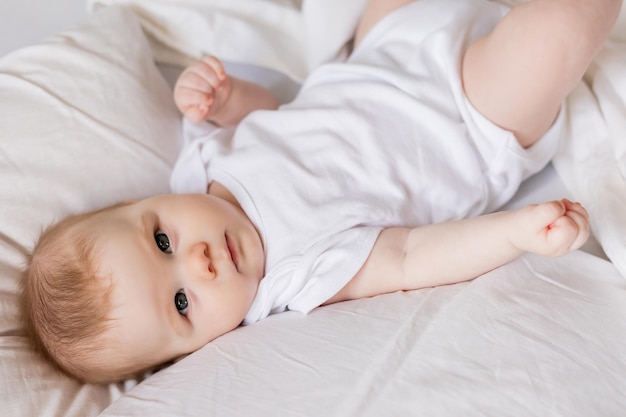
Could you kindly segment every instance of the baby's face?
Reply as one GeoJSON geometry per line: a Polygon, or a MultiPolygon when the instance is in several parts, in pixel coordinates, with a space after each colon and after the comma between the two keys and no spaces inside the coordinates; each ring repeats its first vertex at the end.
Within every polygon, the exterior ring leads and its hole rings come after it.
{"type": "Polygon", "coordinates": [[[107,335],[120,345],[127,360],[149,360],[155,365],[194,351],[215,338],[235,328],[241,323],[251,304],[264,271],[264,252],[260,236],[245,214],[230,203],[211,195],[163,195],[123,206],[95,220],[100,271],[105,276],[111,276],[112,288],[113,326],[107,335]]]}

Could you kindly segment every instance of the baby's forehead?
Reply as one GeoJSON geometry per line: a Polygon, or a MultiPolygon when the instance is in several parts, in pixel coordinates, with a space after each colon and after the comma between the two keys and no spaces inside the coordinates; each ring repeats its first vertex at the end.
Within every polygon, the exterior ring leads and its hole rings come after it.
{"type": "Polygon", "coordinates": [[[73,224],[59,237],[61,243],[67,244],[74,246],[80,242],[91,244],[97,249],[102,247],[105,242],[111,239],[115,240],[120,231],[129,230],[130,224],[130,217],[122,212],[117,208],[109,210],[96,212],[82,218],[77,222],[73,224]]]}
{"type": "Polygon", "coordinates": [[[91,230],[96,231],[113,227],[125,227],[130,223],[135,215],[130,205],[119,205],[119,204],[94,213],[85,219],[83,226],[85,230],[91,230]]]}

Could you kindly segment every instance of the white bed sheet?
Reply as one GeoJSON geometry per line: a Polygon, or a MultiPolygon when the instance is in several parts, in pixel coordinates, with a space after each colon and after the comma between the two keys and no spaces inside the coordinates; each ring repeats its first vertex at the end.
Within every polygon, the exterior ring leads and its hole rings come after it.
{"type": "MultiPolygon", "coordinates": [[[[253,326],[238,329],[132,388],[134,383],[97,387],[70,383],[63,377],[31,369],[32,356],[23,352],[24,346],[14,328],[3,326],[0,335],[0,358],[3,378],[0,401],[0,416],[8,409],[12,415],[71,416],[98,414],[109,402],[116,400],[101,416],[266,416],[283,415],[376,416],[383,415],[604,416],[622,416],[626,401],[626,284],[616,267],[603,258],[578,251],[556,261],[528,255],[469,283],[411,292],[393,294],[319,308],[306,317],[294,312],[273,316],[253,326]],[[50,388],[55,385],[64,387],[62,393],[50,388]]],[[[551,166],[523,185],[509,207],[571,195],[551,166]]],[[[285,70],[294,78],[300,78],[308,66],[341,52],[341,42],[336,42],[331,49],[321,48],[298,64],[298,70],[285,70]]],[[[58,18],[54,31],[70,24],[53,13],[60,3],[29,1],[11,5],[22,10],[36,4],[37,12],[58,18]]],[[[240,74],[263,78],[277,89],[275,74],[235,65],[240,74]]],[[[4,304],[14,288],[2,282],[3,320],[14,312],[4,304]]],[[[178,53],[161,51],[164,63],[183,63],[178,53]]],[[[595,241],[585,248],[593,254],[603,255],[595,241]]],[[[5,46],[7,51],[36,40],[24,38],[23,43],[5,46]]],[[[171,1],[133,2],[142,5],[171,4],[171,1]]],[[[65,10],[75,10],[76,19],[83,17],[75,2],[65,10]]],[[[359,0],[341,9],[346,13],[359,7],[359,0]]],[[[296,7],[299,2],[275,1],[279,6],[296,7]]],[[[336,25],[334,37],[348,32],[336,25]]],[[[278,55],[269,57],[270,67],[280,60],[278,55]]],[[[164,65],[166,75],[177,69],[164,65]]],[[[294,92],[289,85],[284,97],[294,92]]],[[[180,6],[194,2],[178,1],[180,6]]],[[[229,4],[215,1],[205,4],[229,4]]]]}

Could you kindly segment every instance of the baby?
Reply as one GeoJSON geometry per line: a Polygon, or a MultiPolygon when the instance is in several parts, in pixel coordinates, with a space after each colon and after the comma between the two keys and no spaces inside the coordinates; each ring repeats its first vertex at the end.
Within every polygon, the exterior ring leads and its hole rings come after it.
{"type": "Polygon", "coordinates": [[[276,99],[262,87],[227,75],[217,57],[204,57],[181,73],[173,97],[190,124],[187,144],[172,175],[173,194],[118,204],[95,212],[69,217],[45,231],[36,245],[22,282],[22,307],[27,330],[37,349],[61,370],[84,381],[100,383],[133,377],[196,350],[236,327],[288,309],[306,313],[321,305],[393,292],[450,284],[472,279],[527,252],[556,257],[581,247],[589,235],[587,212],[577,203],[562,200],[484,215],[508,200],[525,178],[543,168],[554,153],[563,128],[561,105],[605,40],[621,6],[621,0],[537,0],[510,10],[484,0],[371,0],[356,30],[353,52],[345,62],[327,64],[312,73],[293,102],[279,108],[276,99]],[[210,128],[207,119],[223,128],[210,128]]]}

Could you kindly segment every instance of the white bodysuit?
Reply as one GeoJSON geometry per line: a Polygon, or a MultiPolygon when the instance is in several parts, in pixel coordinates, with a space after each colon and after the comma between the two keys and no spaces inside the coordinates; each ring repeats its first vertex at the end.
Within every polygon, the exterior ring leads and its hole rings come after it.
{"type": "Polygon", "coordinates": [[[243,120],[236,130],[194,126],[187,130],[187,142],[172,176],[173,192],[204,192],[209,182],[218,181],[229,190],[261,233],[267,257],[266,272],[244,323],[250,323],[286,309],[308,312],[336,294],[360,270],[382,228],[394,226],[417,226],[478,215],[494,210],[511,198],[523,180],[542,169],[554,155],[563,127],[563,111],[548,133],[530,149],[522,149],[511,133],[496,126],[474,110],[461,89],[460,66],[463,51],[471,41],[489,32],[509,9],[485,0],[419,0],[385,17],[367,35],[346,62],[325,64],[310,75],[295,100],[276,111],[256,111],[243,120]]]}

